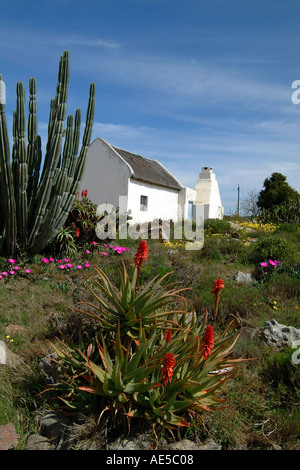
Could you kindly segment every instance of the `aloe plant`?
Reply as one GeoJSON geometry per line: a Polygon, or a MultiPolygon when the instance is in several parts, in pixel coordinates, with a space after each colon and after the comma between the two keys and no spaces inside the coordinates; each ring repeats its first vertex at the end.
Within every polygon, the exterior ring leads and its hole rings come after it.
{"type": "Polygon", "coordinates": [[[71,209],[79,188],[85,165],[87,153],[91,138],[95,105],[95,84],[91,82],[85,127],[81,148],[79,153],[81,111],[77,109],[75,115],[75,123],[72,115],[67,115],[67,124],[65,129],[65,120],[67,112],[67,103],[69,80],[69,52],[65,51],[60,60],[58,75],[58,81],[55,98],[51,100],[48,128],[48,137],[42,169],[41,139],[37,132],[36,80],[32,77],[29,82],[29,108],[26,144],[26,124],[25,91],[22,81],[17,83],[17,103],[13,118],[13,144],[11,161],[10,156],[9,140],[6,122],[4,103],[0,103],[0,181],[1,185],[0,224],[0,253],[13,255],[18,244],[27,252],[40,253],[56,235],[65,222],[71,209]]]}
{"type": "Polygon", "coordinates": [[[161,277],[156,276],[144,286],[137,290],[136,288],[138,279],[138,270],[136,267],[131,280],[123,261],[123,270],[120,274],[120,285],[119,289],[113,286],[106,274],[98,267],[93,268],[96,275],[87,279],[85,283],[92,294],[96,302],[81,302],[78,304],[87,306],[90,310],[76,310],[97,320],[102,327],[115,332],[120,328],[121,336],[132,338],[138,342],[140,323],[147,330],[151,330],[154,323],[162,324],[165,318],[182,310],[172,308],[171,303],[182,302],[181,292],[188,289],[184,288],[177,289],[173,287],[173,283],[164,284],[164,280],[173,273],[170,272],[161,277]],[[167,307],[171,304],[171,308],[167,307]]]}

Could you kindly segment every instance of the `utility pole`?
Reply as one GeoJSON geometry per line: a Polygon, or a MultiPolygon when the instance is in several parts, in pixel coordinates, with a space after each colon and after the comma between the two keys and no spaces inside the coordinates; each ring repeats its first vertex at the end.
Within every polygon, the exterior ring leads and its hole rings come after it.
{"type": "Polygon", "coordinates": [[[239,212],[240,198],[240,187],[239,184],[237,189],[238,191],[238,197],[237,210],[237,214],[239,217],[239,212]]]}

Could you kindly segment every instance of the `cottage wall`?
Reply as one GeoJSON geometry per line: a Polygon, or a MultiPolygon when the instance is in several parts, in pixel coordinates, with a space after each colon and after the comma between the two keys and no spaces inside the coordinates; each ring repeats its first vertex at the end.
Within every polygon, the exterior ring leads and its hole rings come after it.
{"type": "Polygon", "coordinates": [[[131,172],[127,164],[121,159],[117,157],[115,153],[107,143],[101,139],[97,138],[90,146],[88,151],[87,162],[83,178],[81,184],[81,189],[87,189],[89,198],[97,205],[108,203],[115,207],[119,207],[119,196],[127,196],[128,188],[128,182],[131,172]]]}
{"type": "Polygon", "coordinates": [[[178,191],[158,186],[132,179],[128,182],[128,208],[131,212],[132,220],[136,223],[148,222],[157,219],[172,220],[177,221],[178,213],[178,191]],[[147,197],[147,210],[141,210],[141,196],[147,197]]]}

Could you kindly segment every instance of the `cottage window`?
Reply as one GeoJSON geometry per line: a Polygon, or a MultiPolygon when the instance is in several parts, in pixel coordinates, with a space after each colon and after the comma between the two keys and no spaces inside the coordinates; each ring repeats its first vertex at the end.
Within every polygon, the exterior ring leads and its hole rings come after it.
{"type": "Polygon", "coordinates": [[[148,209],[148,196],[145,196],[141,195],[140,200],[140,211],[147,211],[148,209]]]}

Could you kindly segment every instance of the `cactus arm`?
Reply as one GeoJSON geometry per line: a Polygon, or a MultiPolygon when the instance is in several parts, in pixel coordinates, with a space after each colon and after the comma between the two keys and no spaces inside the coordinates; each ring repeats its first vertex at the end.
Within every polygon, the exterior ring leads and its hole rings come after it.
{"type": "MultiPolygon", "coordinates": [[[[80,185],[80,180],[83,174],[85,161],[91,138],[95,106],[95,85],[93,82],[90,87],[89,103],[88,104],[85,128],[82,143],[80,154],[76,161],[75,171],[74,171],[72,157],[70,161],[69,174],[74,172],[73,183],[71,185],[65,173],[66,178],[64,181],[65,189],[62,193],[61,203],[60,207],[56,204],[52,214],[55,214],[55,219],[51,219],[51,224],[49,224],[50,219],[44,226],[36,243],[34,248],[34,252],[38,252],[46,246],[53,237],[55,237],[59,230],[65,222],[71,209],[80,185]]],[[[73,137],[72,149],[77,153],[79,142],[80,122],[81,118],[78,110],[75,117],[75,127],[73,137]]],[[[66,144],[67,142],[67,136],[71,138],[71,134],[66,133],[66,144]]],[[[64,189],[62,185],[60,189],[64,189]]]]}
{"type": "MultiPolygon", "coordinates": [[[[5,113],[5,104],[0,102],[0,183],[3,199],[2,203],[3,219],[1,222],[1,234],[0,245],[1,249],[5,250],[7,254],[14,255],[16,248],[17,225],[16,220],[16,212],[14,195],[13,178],[10,163],[10,156],[9,141],[5,113]]],[[[0,73],[0,78],[2,81],[2,76],[0,73]]]]}
{"type": "Polygon", "coordinates": [[[25,90],[22,83],[18,81],[17,88],[17,107],[15,116],[16,118],[15,141],[15,168],[16,172],[15,177],[15,190],[16,212],[18,232],[17,234],[19,241],[23,248],[25,248],[27,244],[27,218],[28,214],[27,201],[27,185],[28,181],[27,162],[26,133],[26,123],[25,100],[25,90]]]}
{"type": "Polygon", "coordinates": [[[47,208],[51,197],[52,186],[56,168],[57,168],[61,152],[64,132],[64,121],[66,114],[66,101],[68,93],[69,67],[69,54],[66,50],[60,60],[57,91],[54,105],[52,102],[51,117],[53,122],[49,126],[49,136],[46,149],[44,168],[40,184],[37,193],[36,206],[34,210],[33,223],[29,239],[29,249],[33,248],[46,215],[47,208]]]}
{"type": "Polygon", "coordinates": [[[39,170],[40,165],[39,160],[37,142],[38,138],[37,133],[37,114],[36,91],[36,80],[32,77],[29,81],[29,90],[30,94],[29,103],[28,130],[27,134],[28,134],[27,160],[28,162],[28,179],[27,196],[29,201],[28,206],[32,206],[32,200],[35,196],[36,184],[35,185],[37,175],[36,171],[39,170]]]}

